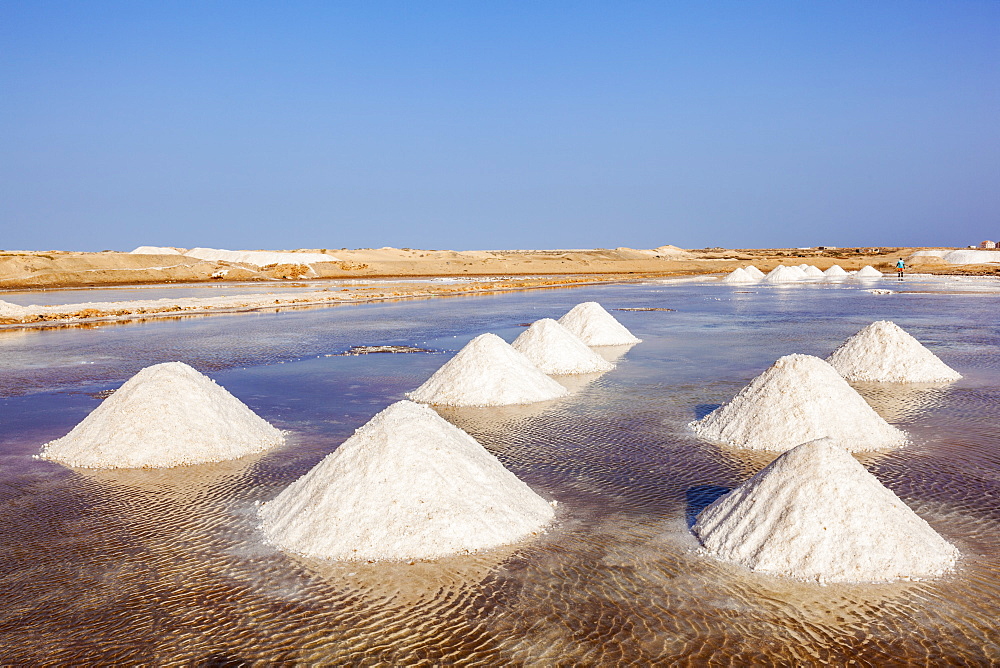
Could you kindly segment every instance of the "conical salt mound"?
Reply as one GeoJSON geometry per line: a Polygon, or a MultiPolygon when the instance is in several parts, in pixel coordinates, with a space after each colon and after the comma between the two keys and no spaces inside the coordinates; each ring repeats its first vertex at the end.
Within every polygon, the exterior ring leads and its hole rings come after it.
{"type": "Polygon", "coordinates": [[[959,380],[962,376],[943,362],[915,338],[891,321],[877,321],[867,326],[846,340],[827,360],[845,379],[853,381],[905,383],[909,382],[922,383],[945,382],[959,380]]]}
{"type": "Polygon", "coordinates": [[[746,269],[738,268],[722,279],[722,282],[729,284],[745,284],[758,282],[758,279],[750,274],[746,269]]]}
{"type": "Polygon", "coordinates": [[[270,541],[286,551],[319,558],[370,561],[434,558],[510,544],[539,531],[552,520],[555,510],[467,433],[447,422],[428,407],[401,400],[376,415],[337,449],[259,510],[263,531],[270,541]]]}
{"type": "Polygon", "coordinates": [[[763,280],[763,282],[775,284],[776,283],[785,283],[798,282],[804,278],[804,273],[796,267],[791,267],[780,265],[769,272],[763,280]]]}
{"type": "Polygon", "coordinates": [[[485,333],[473,339],[418,388],[406,394],[409,399],[425,403],[458,406],[494,406],[531,403],[559,398],[569,394],[568,390],[540,370],[525,356],[493,333],[485,333]]]}
{"type": "Polygon", "coordinates": [[[66,436],[44,445],[40,457],[74,467],[93,468],[162,468],[235,459],[283,443],[282,433],[257,415],[242,402],[212,380],[184,363],[172,362],[145,367],[105,400],[66,436]]]}
{"type": "Polygon", "coordinates": [[[845,450],[825,438],[790,449],[739,487],[714,502],[700,513],[693,529],[707,552],[719,559],[739,563],[755,571],[823,582],[878,582],[935,576],[953,568],[959,553],[845,450]]]}
{"type": "Polygon", "coordinates": [[[764,278],[765,274],[760,270],[753,265],[749,265],[743,269],[752,277],[759,281],[764,278]]]}
{"type": "Polygon", "coordinates": [[[859,451],[889,449],[901,446],[905,442],[906,434],[885,422],[841,376],[832,366],[814,356],[794,354],[780,358],[771,367],[754,379],[729,402],[691,425],[700,437],[747,449],[785,451],[804,442],[829,436],[848,451],[859,451]]]}
{"type": "Polygon", "coordinates": [[[605,372],[615,368],[614,364],[606,360],[596,353],[577,337],[555,320],[546,318],[536,321],[513,342],[512,346],[527,357],[545,374],[579,374],[605,372]]]}
{"type": "Polygon", "coordinates": [[[804,269],[805,274],[809,278],[821,278],[824,276],[824,272],[817,267],[812,265],[807,265],[804,269]]]}
{"type": "Polygon", "coordinates": [[[824,275],[828,278],[832,278],[845,277],[849,275],[841,266],[834,264],[824,271],[824,275]]]}
{"type": "Polygon", "coordinates": [[[585,302],[575,306],[557,321],[589,346],[607,346],[622,345],[641,342],[641,340],[633,335],[597,302],[585,302]]]}
{"type": "Polygon", "coordinates": [[[871,266],[867,265],[857,272],[856,276],[859,278],[879,278],[883,277],[883,274],[871,266]]]}

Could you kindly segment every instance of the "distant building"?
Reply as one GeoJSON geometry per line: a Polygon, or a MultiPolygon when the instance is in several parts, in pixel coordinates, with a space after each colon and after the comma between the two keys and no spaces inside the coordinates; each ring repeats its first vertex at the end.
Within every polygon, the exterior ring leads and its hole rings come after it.
{"type": "Polygon", "coordinates": [[[980,249],[993,249],[997,248],[997,243],[993,241],[987,240],[981,242],[979,246],[980,249]]]}

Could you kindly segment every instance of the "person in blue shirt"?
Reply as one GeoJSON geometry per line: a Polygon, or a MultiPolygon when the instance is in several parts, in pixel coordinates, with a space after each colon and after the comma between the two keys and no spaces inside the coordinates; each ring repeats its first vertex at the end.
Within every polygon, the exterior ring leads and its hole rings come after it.
{"type": "Polygon", "coordinates": [[[902,280],[905,266],[904,260],[901,257],[896,264],[896,268],[899,280],[900,278],[902,280]]]}

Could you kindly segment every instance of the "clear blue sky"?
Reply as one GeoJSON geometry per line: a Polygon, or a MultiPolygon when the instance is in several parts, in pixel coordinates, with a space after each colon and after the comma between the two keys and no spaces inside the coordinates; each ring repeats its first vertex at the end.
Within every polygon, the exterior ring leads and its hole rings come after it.
{"type": "Polygon", "coordinates": [[[0,0],[0,247],[7,249],[128,250],[140,244],[240,248],[358,247],[511,248],[655,246],[964,245],[1000,237],[1000,3],[995,0],[644,2],[475,1],[253,2],[0,0]]]}

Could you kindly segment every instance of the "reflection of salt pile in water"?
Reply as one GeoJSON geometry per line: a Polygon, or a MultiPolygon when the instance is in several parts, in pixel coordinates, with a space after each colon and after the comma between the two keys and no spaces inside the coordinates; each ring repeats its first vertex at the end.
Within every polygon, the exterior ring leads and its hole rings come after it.
{"type": "Polygon", "coordinates": [[[846,451],[826,438],[792,448],[740,486],[702,511],[693,529],[708,553],[723,560],[739,563],[755,571],[825,582],[876,582],[936,576],[952,568],[959,553],[846,451]]]}
{"type": "Polygon", "coordinates": [[[752,277],[759,281],[764,278],[765,274],[760,270],[753,265],[749,265],[743,269],[752,277]]]}
{"type": "Polygon", "coordinates": [[[582,341],[555,320],[547,318],[536,321],[513,342],[512,347],[523,354],[543,372],[547,374],[582,374],[609,371],[616,366],[612,363],[607,361],[592,350],[582,341]]]}
{"type": "Polygon", "coordinates": [[[750,274],[745,268],[738,268],[722,279],[722,282],[729,284],[745,284],[758,282],[758,279],[750,274]]]}
{"type": "Polygon", "coordinates": [[[805,273],[799,268],[780,265],[771,270],[762,280],[767,283],[784,283],[797,282],[804,279],[805,273]]]}
{"type": "Polygon", "coordinates": [[[229,460],[262,451],[283,442],[283,435],[222,387],[183,362],[171,362],[146,367],[126,382],[64,437],[44,445],[40,457],[71,466],[90,468],[153,468],[229,460]]]}
{"type": "Polygon", "coordinates": [[[804,269],[805,274],[809,278],[823,278],[824,274],[822,270],[815,266],[811,265],[807,265],[804,269]]]}
{"type": "Polygon", "coordinates": [[[512,543],[541,530],[554,517],[554,509],[468,434],[444,420],[430,408],[402,400],[383,410],[299,480],[260,508],[263,531],[274,544],[288,551],[320,558],[355,560],[429,559],[452,554],[472,552],[512,543]]]}
{"type": "Polygon", "coordinates": [[[568,395],[568,390],[542,372],[525,356],[493,333],[485,333],[473,339],[418,388],[405,395],[412,400],[425,403],[458,406],[496,406],[514,404],[524,404],[554,399],[568,395]]]}
{"type": "Polygon", "coordinates": [[[879,278],[883,277],[883,274],[871,266],[867,265],[857,272],[856,275],[859,278],[879,278]]]}
{"type": "Polygon", "coordinates": [[[597,302],[584,302],[576,306],[557,321],[589,346],[608,346],[621,345],[642,342],[634,336],[597,302]]]}
{"type": "Polygon", "coordinates": [[[959,380],[961,375],[949,367],[916,339],[891,321],[877,321],[867,326],[846,340],[827,360],[843,377],[852,381],[933,383],[959,380]]]}
{"type": "Polygon", "coordinates": [[[700,436],[742,448],[784,451],[804,442],[829,436],[850,451],[878,450],[899,447],[905,440],[905,434],[884,421],[846,381],[828,364],[819,358],[807,355],[794,354],[780,358],[767,370],[754,379],[729,402],[691,425],[700,436]]]}
{"type": "Polygon", "coordinates": [[[823,272],[824,276],[829,279],[834,278],[840,278],[847,277],[848,273],[836,263],[823,272]]]}

